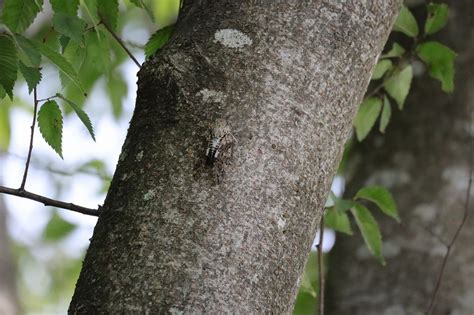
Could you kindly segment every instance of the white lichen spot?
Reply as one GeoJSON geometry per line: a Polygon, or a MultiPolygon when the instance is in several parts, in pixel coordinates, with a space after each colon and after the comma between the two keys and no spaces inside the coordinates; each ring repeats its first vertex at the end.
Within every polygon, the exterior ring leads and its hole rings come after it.
{"type": "Polygon", "coordinates": [[[143,151],[139,151],[141,152],[137,153],[136,157],[136,161],[140,162],[143,157],[143,153],[144,155],[143,151]]]}
{"type": "Polygon", "coordinates": [[[227,47],[232,48],[240,48],[244,47],[253,43],[252,39],[248,36],[240,31],[233,29],[222,29],[217,31],[214,35],[214,41],[219,43],[227,47]]]}
{"type": "Polygon", "coordinates": [[[127,179],[128,175],[129,174],[125,173],[121,176],[121,181],[125,181],[127,179]]]}
{"type": "Polygon", "coordinates": [[[148,190],[145,194],[143,198],[146,201],[148,201],[152,199],[156,196],[156,192],[153,188],[152,190],[148,190]]]}
{"type": "Polygon", "coordinates": [[[286,225],[286,221],[284,219],[280,218],[278,218],[277,225],[279,229],[281,229],[285,228],[286,225]]]}
{"type": "Polygon", "coordinates": [[[204,103],[208,103],[213,102],[222,103],[224,98],[224,93],[218,91],[206,89],[203,89],[196,93],[196,96],[201,96],[202,99],[204,103]]]}
{"type": "Polygon", "coordinates": [[[126,151],[124,150],[120,153],[119,160],[120,162],[124,161],[127,155],[126,151]]]}

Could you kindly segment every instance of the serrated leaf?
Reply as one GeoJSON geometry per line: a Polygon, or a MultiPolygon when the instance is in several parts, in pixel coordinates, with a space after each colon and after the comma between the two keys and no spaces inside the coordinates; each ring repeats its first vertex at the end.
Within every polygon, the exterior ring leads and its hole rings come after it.
{"type": "Polygon", "coordinates": [[[374,256],[382,265],[386,265],[384,258],[382,254],[382,240],[380,230],[378,225],[376,221],[368,209],[364,205],[358,204],[352,208],[351,212],[355,218],[357,224],[365,242],[369,250],[374,256]]]}
{"type": "Polygon", "coordinates": [[[403,70],[393,74],[392,76],[385,81],[384,86],[385,91],[397,102],[399,108],[403,110],[404,103],[409,91],[411,85],[413,74],[412,66],[410,65],[404,68],[403,70]]]}
{"type": "Polygon", "coordinates": [[[86,27],[86,23],[76,16],[69,15],[65,13],[55,13],[52,20],[53,26],[56,31],[65,36],[66,36],[79,43],[83,43],[83,33],[86,27]]]}
{"type": "Polygon", "coordinates": [[[89,117],[88,116],[78,105],[71,101],[67,99],[62,95],[58,93],[57,92],[56,96],[62,99],[72,108],[89,132],[89,133],[94,141],[95,141],[95,137],[92,124],[89,117]]]}
{"type": "Polygon", "coordinates": [[[0,85],[0,102],[6,95],[6,93],[2,85],[0,85]]]}
{"type": "Polygon", "coordinates": [[[29,91],[30,94],[40,81],[42,77],[41,73],[39,68],[28,67],[25,65],[20,61],[19,64],[19,69],[27,83],[29,91]]]}
{"type": "Polygon", "coordinates": [[[46,45],[40,42],[36,42],[36,46],[37,45],[41,53],[51,61],[65,76],[69,79],[81,90],[84,95],[86,94],[78,77],[77,73],[69,62],[61,55],[57,52],[53,50],[46,45]]]}
{"type": "Polygon", "coordinates": [[[0,33],[0,84],[4,88],[5,92],[9,95],[10,99],[13,99],[13,88],[17,77],[18,65],[18,58],[16,48],[13,40],[11,36],[5,33],[0,33]]]}
{"type": "Polygon", "coordinates": [[[383,59],[385,60],[379,60],[372,74],[372,76],[371,80],[377,80],[383,77],[386,72],[391,69],[392,69],[393,65],[392,61],[388,59],[383,59]]]}
{"type": "Polygon", "coordinates": [[[364,187],[357,192],[355,199],[364,199],[372,202],[376,204],[380,209],[384,213],[389,216],[393,218],[398,222],[400,222],[400,220],[397,209],[396,204],[390,192],[383,187],[379,186],[367,186],[369,187],[364,187]]]}
{"type": "Polygon", "coordinates": [[[384,98],[382,111],[380,121],[380,129],[379,129],[381,133],[384,133],[387,126],[390,120],[391,116],[391,105],[389,100],[387,96],[385,95],[384,94],[384,98]]]}
{"type": "Polygon", "coordinates": [[[346,234],[351,235],[353,234],[349,219],[349,218],[346,212],[339,212],[334,209],[335,208],[329,208],[325,213],[325,217],[324,222],[326,226],[335,230],[346,234]]]}
{"type": "Polygon", "coordinates": [[[2,20],[5,25],[13,32],[19,33],[23,33],[31,24],[35,18],[37,14],[41,11],[42,2],[39,3],[40,5],[34,0],[5,0],[2,11],[2,20]]]}
{"type": "Polygon", "coordinates": [[[146,58],[148,58],[152,56],[167,43],[172,33],[173,29],[173,25],[169,25],[155,32],[150,38],[147,43],[145,47],[145,54],[146,58]]]}
{"type": "Polygon", "coordinates": [[[47,143],[57,152],[59,156],[63,159],[62,152],[62,135],[63,121],[62,114],[57,103],[53,99],[44,103],[41,107],[38,113],[38,124],[40,132],[47,143]]]}
{"type": "MultiPolygon", "coordinates": [[[[10,105],[5,102],[0,100],[0,153],[8,151],[9,146],[11,138],[11,134],[10,113],[10,105]]],[[[1,97],[1,92],[0,95],[1,97]]]]}
{"type": "Polygon", "coordinates": [[[408,36],[413,38],[417,37],[419,33],[419,29],[415,18],[408,8],[404,5],[401,9],[396,21],[393,27],[393,31],[398,31],[403,33],[408,36]]]}
{"type": "Polygon", "coordinates": [[[97,10],[98,14],[102,21],[106,23],[111,29],[115,31],[117,29],[118,11],[118,1],[116,0],[108,0],[106,1],[98,1],[97,4],[97,10]]]}
{"type": "Polygon", "coordinates": [[[357,114],[354,120],[354,126],[356,130],[357,140],[362,141],[367,136],[374,125],[376,120],[380,113],[382,105],[382,101],[377,97],[371,97],[365,99],[360,106],[357,114]]]}
{"type": "Polygon", "coordinates": [[[427,19],[425,23],[425,34],[428,35],[438,32],[441,29],[447,24],[448,18],[448,5],[444,4],[429,3],[427,6],[428,15],[427,19]]]}
{"type": "Polygon", "coordinates": [[[39,67],[41,60],[41,55],[36,47],[32,41],[26,38],[19,34],[14,34],[14,38],[18,49],[18,54],[19,58],[26,66],[33,67],[39,67]]]}
{"type": "Polygon", "coordinates": [[[43,231],[43,239],[46,241],[58,241],[65,238],[69,235],[76,229],[76,225],[69,222],[60,217],[55,211],[43,231]]]}
{"type": "Polygon", "coordinates": [[[454,88],[454,60],[456,56],[456,53],[448,47],[438,42],[433,41],[423,43],[417,46],[416,51],[417,55],[426,63],[429,69],[430,76],[438,80],[442,83],[442,90],[446,92],[452,92],[454,88]]]}
{"type": "Polygon", "coordinates": [[[55,13],[65,13],[71,15],[76,16],[79,4],[79,0],[50,0],[50,3],[55,13]]]}
{"type": "Polygon", "coordinates": [[[386,54],[382,54],[380,57],[380,59],[387,58],[391,58],[398,57],[402,56],[405,52],[406,50],[399,44],[395,42],[394,42],[391,49],[386,54]]]}

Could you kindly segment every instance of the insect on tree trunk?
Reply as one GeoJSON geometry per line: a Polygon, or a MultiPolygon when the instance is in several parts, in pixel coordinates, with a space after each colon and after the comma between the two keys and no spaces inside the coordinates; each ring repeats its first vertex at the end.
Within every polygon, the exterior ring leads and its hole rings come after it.
{"type": "Polygon", "coordinates": [[[389,33],[400,4],[399,0],[366,2],[300,1],[186,1],[170,42],[157,54],[145,63],[139,73],[136,107],[114,177],[90,245],[69,311],[73,313],[180,313],[269,313],[291,313],[301,273],[346,139],[351,129],[351,121],[367,87],[372,69],[389,33]],[[217,168],[216,163],[205,163],[211,129],[218,119],[224,120],[234,139],[230,159],[217,168]],[[223,178],[215,180],[215,171],[223,178]]]}

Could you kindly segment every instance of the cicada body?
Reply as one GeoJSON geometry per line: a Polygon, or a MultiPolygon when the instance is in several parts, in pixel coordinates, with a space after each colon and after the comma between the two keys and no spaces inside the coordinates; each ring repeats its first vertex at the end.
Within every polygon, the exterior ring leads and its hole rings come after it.
{"type": "Polygon", "coordinates": [[[218,119],[212,126],[210,131],[210,135],[206,152],[206,164],[211,166],[218,160],[225,162],[225,158],[232,156],[232,149],[235,139],[231,133],[230,128],[223,119],[218,119]]]}

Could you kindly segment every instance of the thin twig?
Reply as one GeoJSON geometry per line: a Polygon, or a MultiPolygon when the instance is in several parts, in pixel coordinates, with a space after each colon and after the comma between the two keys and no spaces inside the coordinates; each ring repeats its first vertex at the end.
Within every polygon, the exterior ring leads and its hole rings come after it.
{"type": "Polygon", "coordinates": [[[324,281],[323,250],[323,246],[324,224],[324,212],[323,214],[320,221],[319,235],[320,233],[319,239],[319,243],[317,246],[318,252],[317,256],[318,260],[319,286],[319,315],[324,315],[324,281]]]}
{"type": "Polygon", "coordinates": [[[125,51],[134,62],[139,68],[141,67],[140,63],[138,61],[128,49],[123,42],[108,25],[100,16],[101,20],[99,24],[103,24],[106,29],[114,38],[125,51]]]}
{"type": "Polygon", "coordinates": [[[31,157],[33,146],[34,131],[35,127],[36,118],[38,101],[37,96],[37,91],[36,86],[33,90],[34,100],[34,108],[33,119],[31,127],[30,140],[28,153],[27,158],[25,165],[25,168],[23,178],[20,186],[20,190],[24,190],[28,173],[31,157]]]}
{"type": "MultiPolygon", "coordinates": [[[[473,150],[474,142],[471,136],[469,151],[469,177],[467,189],[466,193],[466,197],[463,216],[461,222],[456,231],[451,241],[447,246],[447,250],[442,263],[440,271],[438,277],[435,289],[432,295],[431,300],[426,313],[427,315],[431,315],[433,310],[434,304],[436,300],[441,284],[443,276],[451,250],[467,220],[468,214],[472,183],[473,167],[474,162],[473,157],[473,150]]],[[[472,119],[474,117],[471,110],[470,116],[471,120],[470,124],[471,134],[473,134],[473,124],[472,119]]]]}
{"type": "Polygon", "coordinates": [[[60,201],[39,195],[29,192],[23,189],[16,189],[0,186],[0,193],[3,193],[32,200],[42,203],[46,206],[52,206],[84,214],[94,216],[99,216],[101,210],[88,208],[76,205],[72,203],[68,203],[60,201]]]}

